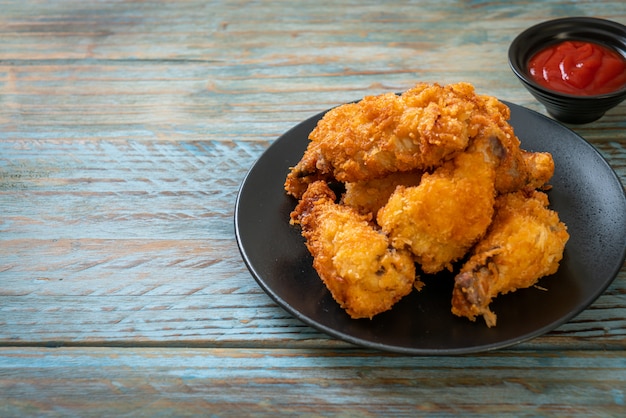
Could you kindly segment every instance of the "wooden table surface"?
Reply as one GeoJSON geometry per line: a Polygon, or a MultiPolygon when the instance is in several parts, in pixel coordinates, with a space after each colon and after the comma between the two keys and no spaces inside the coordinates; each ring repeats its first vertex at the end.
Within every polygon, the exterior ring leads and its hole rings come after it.
{"type": "MultiPolygon", "coordinates": [[[[512,74],[507,61],[508,45],[519,32],[540,21],[567,16],[597,16],[626,24],[626,7],[622,1],[305,1],[25,0],[0,0],[0,416],[281,416],[507,415],[516,416],[621,416],[626,414],[626,268],[593,305],[566,324],[541,337],[505,349],[472,355],[410,357],[356,347],[309,328],[279,307],[258,286],[241,259],[234,234],[233,212],[238,189],[248,169],[272,142],[295,124],[332,106],[368,95],[406,90],[418,81],[446,83],[468,80],[480,91],[546,114],[512,74]]],[[[591,143],[608,160],[624,185],[626,177],[626,102],[594,123],[570,127],[591,143]]]]}

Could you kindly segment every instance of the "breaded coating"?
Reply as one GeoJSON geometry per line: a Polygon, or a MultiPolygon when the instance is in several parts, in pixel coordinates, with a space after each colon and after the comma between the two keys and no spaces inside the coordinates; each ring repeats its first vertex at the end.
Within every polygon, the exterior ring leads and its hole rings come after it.
{"type": "Polygon", "coordinates": [[[342,196],[341,203],[356,209],[360,214],[369,214],[375,219],[379,209],[385,205],[391,195],[399,185],[408,186],[417,186],[420,182],[423,172],[419,171],[413,171],[411,172],[400,172],[392,173],[384,177],[367,181],[346,183],[345,186],[345,192],[342,196]]]}
{"type": "Polygon", "coordinates": [[[417,187],[398,187],[385,206],[379,211],[377,220],[383,231],[389,235],[395,248],[409,248],[425,273],[436,273],[444,269],[452,270],[452,263],[463,257],[467,252],[485,233],[492,219],[495,196],[495,166],[498,160],[494,155],[494,149],[499,150],[500,146],[496,138],[483,138],[480,144],[476,143],[472,150],[458,155],[430,174],[425,174],[417,187]]]}
{"type": "Polygon", "coordinates": [[[466,260],[455,280],[452,302],[452,313],[474,320],[482,314],[488,326],[494,326],[497,318],[488,308],[497,295],[533,285],[539,278],[556,272],[569,236],[557,214],[548,209],[548,196],[536,190],[547,190],[555,168],[551,153],[523,151],[511,125],[509,108],[494,97],[476,94],[471,84],[461,83],[446,85],[420,83],[399,96],[391,93],[366,97],[361,101],[337,107],[326,113],[309,136],[309,144],[301,159],[288,173],[284,186],[287,193],[300,200],[291,215],[291,223],[300,225],[315,268],[337,302],[354,318],[370,318],[389,309],[415,286],[419,291],[423,284],[416,274],[416,263],[424,274],[434,274],[446,269],[452,271],[466,260]]]}
{"type": "Polygon", "coordinates": [[[471,83],[461,83],[446,85],[420,83],[400,95],[391,93],[366,97],[359,102],[342,105],[327,112],[309,136],[310,143],[301,160],[288,174],[285,184],[286,192],[299,199],[308,184],[321,179],[349,182],[366,181],[382,177],[394,172],[433,169],[466,148],[470,140],[482,126],[484,118],[507,119],[509,113],[507,107],[487,96],[477,96],[471,83]],[[476,114],[484,116],[475,119],[476,114]]]}
{"type": "MultiPolygon", "coordinates": [[[[554,174],[554,163],[550,153],[535,153],[526,151],[521,148],[521,144],[508,120],[510,112],[507,108],[498,112],[474,113],[474,122],[482,126],[476,138],[485,137],[497,138],[500,145],[497,155],[498,161],[496,168],[496,191],[501,194],[507,193],[523,189],[543,188],[554,174]]],[[[488,102],[498,100],[494,98],[484,99],[488,102]]],[[[490,109],[496,108],[497,104],[491,103],[490,109]]]]}
{"type": "Polygon", "coordinates": [[[506,105],[491,96],[476,94],[472,85],[468,83],[460,83],[443,86],[436,84],[419,83],[399,96],[392,93],[366,97],[359,102],[342,105],[327,112],[309,136],[310,142],[301,160],[290,170],[284,185],[288,194],[300,199],[309,183],[320,180],[353,183],[373,180],[398,172],[431,170],[438,167],[458,153],[464,151],[473,138],[483,136],[497,136],[502,146],[499,165],[497,169],[496,190],[500,193],[507,193],[521,189],[542,187],[554,172],[547,170],[553,162],[549,153],[533,154],[520,149],[520,142],[509,123],[510,111],[506,105]]]}
{"type": "Polygon", "coordinates": [[[498,197],[495,207],[496,213],[487,235],[474,248],[471,256],[455,279],[452,301],[452,312],[458,316],[466,317],[473,321],[482,314],[488,327],[496,326],[496,315],[488,308],[492,300],[498,295],[533,286],[542,277],[555,273],[563,256],[565,245],[569,238],[566,227],[559,219],[558,214],[548,208],[548,195],[539,191],[519,191],[498,197]]]}
{"type": "Polygon", "coordinates": [[[307,247],[314,258],[313,265],[321,279],[330,291],[333,297],[352,318],[370,318],[389,309],[404,296],[411,292],[416,281],[415,265],[410,253],[392,248],[386,235],[375,229],[371,224],[368,216],[358,214],[353,208],[335,203],[336,196],[324,181],[311,183],[291,215],[292,221],[301,225],[307,247]]]}
{"type": "Polygon", "coordinates": [[[553,158],[551,154],[546,152],[530,152],[524,151],[522,152],[528,175],[526,179],[526,185],[518,189],[540,189],[549,188],[548,183],[554,174],[555,166],[553,158]]]}

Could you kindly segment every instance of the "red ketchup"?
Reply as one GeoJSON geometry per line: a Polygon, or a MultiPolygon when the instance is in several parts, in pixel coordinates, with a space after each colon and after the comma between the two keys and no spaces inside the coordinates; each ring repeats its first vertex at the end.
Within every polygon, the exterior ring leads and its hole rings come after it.
{"type": "Polygon", "coordinates": [[[595,43],[576,41],[565,41],[546,48],[535,54],[529,61],[529,70],[535,81],[546,88],[567,94],[588,96],[605,94],[619,89],[626,84],[626,59],[621,55],[613,50],[595,43]]]}

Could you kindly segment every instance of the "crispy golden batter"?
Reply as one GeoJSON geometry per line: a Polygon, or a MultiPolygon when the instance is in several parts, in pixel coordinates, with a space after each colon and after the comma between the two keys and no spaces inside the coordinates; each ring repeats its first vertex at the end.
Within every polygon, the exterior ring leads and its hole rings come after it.
{"type": "MultiPolygon", "coordinates": [[[[509,112],[508,107],[506,111],[482,113],[474,113],[474,123],[482,126],[476,138],[486,137],[497,138],[500,146],[495,155],[498,159],[496,167],[496,182],[495,186],[498,193],[507,193],[523,189],[541,188],[550,180],[554,171],[554,163],[550,153],[533,153],[521,149],[519,140],[515,134],[513,128],[508,122],[509,112]]],[[[494,98],[484,100],[497,100],[494,98]]],[[[495,108],[494,104],[489,108],[495,108]]]]}
{"type": "Polygon", "coordinates": [[[412,171],[410,172],[400,172],[392,173],[384,177],[367,181],[347,183],[345,185],[345,192],[342,197],[341,203],[354,208],[360,213],[370,215],[375,219],[379,209],[385,205],[391,195],[399,185],[408,186],[417,186],[420,182],[423,172],[419,171],[412,171]]]}
{"type": "Polygon", "coordinates": [[[475,242],[483,236],[492,219],[495,196],[495,165],[497,161],[491,150],[500,148],[496,139],[484,138],[480,145],[476,144],[471,151],[459,154],[452,160],[446,163],[431,174],[425,174],[419,186],[411,187],[398,187],[385,206],[379,211],[377,220],[383,231],[389,235],[395,248],[409,248],[425,273],[436,273],[446,268],[452,271],[452,263],[463,257],[475,242]]]}
{"type": "Polygon", "coordinates": [[[404,296],[411,292],[416,280],[415,266],[411,255],[407,252],[391,248],[387,237],[372,227],[367,216],[359,214],[349,207],[335,203],[335,195],[325,182],[319,181],[310,185],[291,216],[293,221],[301,225],[306,244],[314,259],[314,267],[334,298],[352,318],[370,318],[389,309],[404,296]]]}
{"type": "Polygon", "coordinates": [[[549,188],[547,184],[554,174],[555,165],[551,154],[546,152],[531,152],[523,151],[522,155],[526,166],[527,173],[526,184],[518,189],[538,189],[549,188]]]}
{"type": "Polygon", "coordinates": [[[422,283],[416,276],[415,261],[426,275],[453,268],[454,263],[472,255],[456,278],[453,297],[453,313],[473,320],[481,314],[489,327],[495,325],[495,316],[489,309],[490,302],[496,295],[532,285],[539,277],[553,273],[558,266],[568,235],[557,215],[547,209],[547,196],[534,189],[549,189],[548,183],[554,172],[554,162],[550,154],[524,151],[509,122],[510,109],[494,97],[477,95],[469,83],[461,83],[445,86],[421,83],[401,95],[389,94],[367,97],[359,102],[340,106],[326,113],[309,136],[310,142],[301,160],[290,171],[285,182],[285,191],[300,200],[290,217],[293,224],[300,224],[316,270],[337,302],[354,318],[369,318],[390,308],[414,287],[421,289],[422,283]],[[343,185],[345,191],[339,200],[327,185],[331,182],[343,185]]]}
{"type": "MultiPolygon", "coordinates": [[[[397,172],[434,169],[465,149],[475,136],[497,136],[503,146],[498,171],[496,190],[501,193],[511,192],[526,186],[533,186],[546,177],[534,178],[533,166],[527,166],[528,161],[509,123],[510,111],[507,106],[490,96],[476,94],[472,85],[468,83],[460,83],[443,86],[436,84],[419,83],[399,96],[392,93],[366,97],[359,102],[342,105],[327,112],[309,136],[310,143],[301,160],[288,174],[285,184],[286,192],[299,199],[309,183],[319,180],[347,182],[352,183],[372,180],[397,172]]],[[[551,157],[544,154],[544,160],[551,157]]]]}
{"type": "Polygon", "coordinates": [[[465,149],[471,137],[475,136],[485,120],[492,118],[505,120],[509,116],[508,108],[496,100],[492,100],[487,96],[476,95],[471,84],[461,83],[442,86],[435,84],[420,83],[400,95],[390,93],[377,96],[369,96],[358,102],[342,105],[327,112],[309,136],[310,143],[302,159],[290,172],[286,179],[285,188],[288,193],[299,199],[309,183],[321,179],[333,179],[343,182],[368,181],[395,172],[431,169],[440,165],[456,153],[465,149]]]}
{"type": "Polygon", "coordinates": [[[496,296],[534,285],[541,277],[556,273],[562,257],[565,245],[569,238],[566,227],[559,219],[558,214],[548,208],[548,198],[545,193],[537,191],[527,192],[520,191],[499,196],[496,203],[496,214],[486,237],[476,245],[470,258],[456,277],[452,300],[452,311],[455,315],[466,317],[473,321],[481,314],[489,327],[496,325],[496,315],[489,309],[489,305],[496,296]]]}

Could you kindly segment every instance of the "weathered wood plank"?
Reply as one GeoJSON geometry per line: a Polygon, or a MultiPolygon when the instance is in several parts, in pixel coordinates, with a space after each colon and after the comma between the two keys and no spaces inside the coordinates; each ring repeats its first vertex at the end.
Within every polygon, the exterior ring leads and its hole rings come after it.
{"type": "Polygon", "coordinates": [[[514,416],[526,415],[591,416],[619,416],[625,411],[626,357],[623,352],[571,352],[566,356],[555,353],[527,352],[503,352],[467,357],[418,357],[386,356],[360,350],[335,350],[157,349],[125,349],[113,348],[91,349],[18,349],[0,348],[0,416],[15,416],[47,414],[92,416],[107,415],[160,416],[201,414],[207,416],[411,416],[428,413],[444,416],[503,414],[514,416]]]}
{"type": "MultiPolygon", "coordinates": [[[[69,0],[51,3],[36,0],[27,12],[15,2],[4,2],[0,19],[0,81],[3,90],[0,120],[8,125],[3,134],[8,138],[118,138],[147,140],[180,139],[190,140],[275,137],[303,118],[336,104],[385,91],[404,90],[417,81],[453,82],[463,80],[473,82],[480,91],[543,111],[509,71],[506,54],[509,43],[518,32],[538,21],[566,15],[594,15],[626,22],[621,2],[546,2],[544,7],[530,7],[524,2],[485,3],[481,2],[432,1],[391,5],[378,2],[359,2],[357,7],[330,1],[294,5],[283,2],[243,3],[185,2],[184,6],[158,2],[85,2],[69,0]]],[[[623,138],[626,106],[621,105],[605,118],[612,128],[593,135],[609,139],[616,134],[623,138]]]]}
{"type": "MultiPolygon", "coordinates": [[[[472,356],[410,358],[358,349],[313,330],[283,311],[257,286],[242,262],[234,240],[233,211],[237,190],[248,169],[274,139],[299,122],[330,107],[371,94],[405,90],[417,81],[472,82],[479,91],[546,113],[514,77],[507,64],[507,46],[521,30],[546,19],[568,16],[601,16],[626,24],[626,11],[621,1],[563,0],[501,2],[441,0],[410,1],[188,1],[130,0],[0,1],[0,416],[295,416],[413,416],[418,415],[623,416],[626,411],[626,266],[609,288],[589,309],[553,332],[509,349],[472,356]]],[[[624,102],[595,123],[571,127],[598,148],[626,185],[626,106],[624,102]]]]}
{"type": "MultiPolygon", "coordinates": [[[[310,338],[326,338],[305,326],[278,307],[261,291],[245,268],[232,241],[224,242],[195,240],[75,240],[6,240],[2,247],[3,258],[7,263],[2,265],[0,295],[0,344],[46,344],[50,342],[65,344],[151,344],[162,345],[181,343],[209,346],[221,346],[257,343],[267,346],[280,346],[287,340],[316,345],[310,338]]],[[[587,310],[543,339],[532,342],[548,349],[555,346],[623,347],[626,327],[626,268],[622,270],[613,285],[587,310]]]]}
{"type": "MultiPolygon", "coordinates": [[[[248,168],[267,146],[267,142],[177,141],[103,141],[38,140],[0,142],[0,231],[4,240],[0,249],[0,343],[9,344],[61,342],[68,344],[161,344],[184,343],[207,346],[241,345],[256,341],[268,347],[284,344],[286,340],[314,346],[310,338],[320,338],[322,347],[329,341],[280,310],[256,285],[243,264],[234,239],[232,215],[237,188],[248,168]]],[[[626,272],[624,268],[615,283],[589,310],[539,342],[545,347],[581,345],[620,347],[626,327],[626,272]]],[[[601,142],[600,151],[613,162],[620,177],[626,178],[624,147],[621,142],[601,142]]]]}
{"type": "Polygon", "coordinates": [[[0,196],[3,213],[2,230],[4,239],[15,238],[59,239],[69,237],[77,239],[86,238],[108,239],[123,238],[164,239],[203,239],[234,240],[232,215],[238,189],[248,168],[267,146],[267,142],[159,142],[153,143],[117,141],[66,141],[0,141],[0,196]]]}
{"type": "MultiPolygon", "coordinates": [[[[0,141],[0,202],[2,206],[1,226],[4,239],[56,239],[68,237],[76,239],[165,239],[218,239],[233,240],[232,217],[237,191],[248,169],[266,148],[269,142],[243,141],[197,141],[192,142],[174,141],[147,143],[140,141],[74,141],[64,140],[8,141],[0,141]]],[[[613,140],[609,142],[592,142],[611,165],[623,183],[626,178],[626,141],[613,140]]]]}

